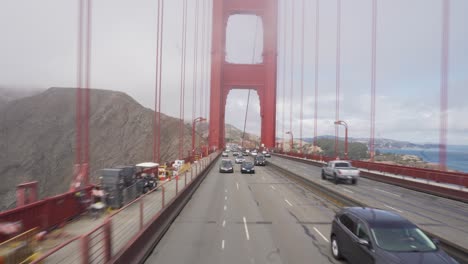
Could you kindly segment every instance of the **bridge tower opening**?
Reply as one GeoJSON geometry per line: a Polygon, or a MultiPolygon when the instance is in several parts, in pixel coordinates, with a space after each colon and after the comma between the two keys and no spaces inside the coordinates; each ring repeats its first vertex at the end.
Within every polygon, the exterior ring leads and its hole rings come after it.
{"type": "Polygon", "coordinates": [[[277,11],[278,5],[277,0],[225,0],[221,1],[213,1],[213,22],[211,82],[210,109],[209,140],[210,147],[221,148],[225,146],[225,109],[228,92],[233,89],[253,89],[257,92],[260,102],[261,130],[261,142],[266,147],[271,148],[275,147],[276,113],[276,82],[277,60],[277,11]],[[226,31],[229,17],[240,14],[256,15],[261,18],[263,25],[263,47],[262,62],[257,64],[235,64],[226,61],[226,31]]]}

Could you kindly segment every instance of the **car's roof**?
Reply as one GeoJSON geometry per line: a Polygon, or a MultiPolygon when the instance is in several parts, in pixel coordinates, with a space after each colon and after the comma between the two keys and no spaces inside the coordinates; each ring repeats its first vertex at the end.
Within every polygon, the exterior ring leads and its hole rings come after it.
{"type": "Polygon", "coordinates": [[[343,208],[342,212],[348,212],[367,222],[371,227],[385,227],[398,226],[415,227],[415,225],[408,220],[404,218],[398,214],[393,212],[375,208],[359,207],[347,207],[343,208]]]}

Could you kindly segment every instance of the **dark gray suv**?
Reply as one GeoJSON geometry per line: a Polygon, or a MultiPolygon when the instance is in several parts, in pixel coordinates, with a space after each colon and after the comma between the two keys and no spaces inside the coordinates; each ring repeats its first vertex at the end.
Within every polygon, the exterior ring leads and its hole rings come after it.
{"type": "Polygon", "coordinates": [[[358,207],[348,207],[343,209],[335,215],[332,224],[330,239],[332,256],[336,259],[346,258],[349,263],[362,264],[376,263],[377,264],[405,264],[422,263],[426,264],[447,263],[453,264],[458,263],[437,246],[428,236],[415,225],[406,219],[395,213],[379,209],[358,207]]]}

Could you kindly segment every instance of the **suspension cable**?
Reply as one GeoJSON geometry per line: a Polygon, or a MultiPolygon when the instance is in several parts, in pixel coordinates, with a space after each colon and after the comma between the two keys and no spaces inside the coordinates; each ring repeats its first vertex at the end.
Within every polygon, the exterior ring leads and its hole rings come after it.
{"type": "MultiPolygon", "coordinates": [[[[290,133],[292,133],[292,127],[293,107],[293,98],[294,92],[293,94],[294,86],[294,41],[295,33],[294,35],[295,15],[295,6],[294,1],[291,1],[292,6],[291,15],[292,15],[291,20],[291,74],[290,95],[290,129],[290,133]]],[[[290,152],[291,151],[293,150],[294,142],[292,139],[291,146],[290,152]]]]}
{"type": "MultiPolygon", "coordinates": [[[[336,98],[335,121],[339,120],[340,93],[340,84],[341,56],[341,0],[337,0],[337,30],[336,35],[337,33],[336,40],[336,98]]],[[[338,152],[338,142],[339,130],[339,126],[335,125],[335,155],[337,158],[338,152]]]]}
{"type": "Polygon", "coordinates": [[[301,86],[300,107],[300,131],[299,140],[300,138],[299,144],[299,148],[301,152],[302,150],[302,142],[303,122],[303,104],[304,84],[304,35],[305,31],[304,27],[305,21],[305,0],[302,0],[302,26],[301,31],[302,29],[301,42],[301,86]]]}
{"type": "MultiPolygon", "coordinates": [[[[201,79],[200,92],[200,104],[199,111],[200,116],[203,116],[203,107],[204,101],[203,82],[203,78],[199,78],[201,79]]],[[[203,51],[205,36],[205,20],[203,20],[202,22],[202,26],[201,45],[203,51]]],[[[203,1],[202,6],[202,17],[205,17],[205,1],[201,0],[203,1]]],[[[202,56],[201,63],[201,68],[203,69],[204,64],[204,60],[202,56]]],[[[197,22],[198,24],[198,19],[197,22]]]]}
{"type": "Polygon", "coordinates": [[[77,78],[76,101],[76,151],[75,164],[81,164],[82,160],[82,151],[81,147],[82,143],[82,139],[81,135],[82,129],[82,67],[83,45],[83,0],[79,0],[78,3],[79,12],[78,15],[78,43],[77,48],[78,46],[77,57],[77,78]]]}
{"type": "Polygon", "coordinates": [[[316,18],[315,47],[315,86],[314,107],[314,153],[317,152],[317,138],[318,112],[318,99],[319,77],[319,31],[320,27],[319,26],[320,18],[319,16],[320,0],[316,0],[316,18]]]}
{"type": "Polygon", "coordinates": [[[283,139],[281,145],[281,150],[284,150],[285,132],[285,106],[286,100],[285,102],[286,92],[286,51],[287,53],[286,44],[286,25],[287,19],[286,21],[287,11],[287,5],[286,0],[283,1],[284,4],[283,21],[282,21],[284,25],[283,28],[283,35],[284,33],[283,40],[283,76],[282,74],[283,81],[283,85],[282,115],[282,137],[283,139]]]}
{"type": "Polygon", "coordinates": [[[448,119],[448,91],[449,69],[450,27],[450,0],[443,0],[442,21],[442,42],[441,47],[442,51],[441,53],[442,59],[441,67],[440,108],[440,119],[439,160],[440,170],[447,170],[446,164],[447,158],[447,141],[448,119]]]}
{"type": "MultiPolygon", "coordinates": [[[[197,99],[196,101],[197,93],[197,84],[198,56],[198,38],[199,16],[199,0],[196,0],[195,5],[196,5],[195,10],[195,23],[194,28],[195,26],[194,35],[194,56],[193,77],[192,98],[192,117],[191,119],[193,123],[196,117],[196,105],[197,99]]],[[[195,139],[194,135],[192,135],[192,138],[195,139]]],[[[193,134],[196,131],[192,131],[193,134]]],[[[193,149],[190,151],[194,151],[193,149]]],[[[192,155],[195,153],[191,153],[192,155]]]]}
{"type": "Polygon", "coordinates": [[[159,96],[157,97],[158,103],[158,114],[157,118],[158,132],[158,136],[157,141],[158,139],[157,147],[158,145],[157,152],[158,162],[160,162],[161,156],[161,152],[160,154],[161,148],[160,149],[161,143],[161,105],[162,99],[161,101],[162,95],[162,79],[163,59],[163,55],[162,50],[163,46],[164,28],[164,1],[166,0],[161,0],[160,21],[161,26],[160,29],[160,37],[158,38],[159,42],[159,57],[160,55],[159,61],[158,72],[159,70],[158,76],[159,74],[158,87],[158,92],[159,96]]]}
{"type": "Polygon", "coordinates": [[[155,97],[154,106],[153,129],[153,162],[159,162],[158,149],[159,149],[158,142],[158,115],[159,117],[158,110],[158,99],[160,95],[159,92],[159,87],[158,82],[160,78],[159,66],[160,54],[161,24],[160,26],[161,10],[161,0],[157,0],[157,9],[156,32],[156,58],[155,56],[156,61],[155,66],[156,66],[155,71],[155,97]]]}
{"type": "MultiPolygon", "coordinates": [[[[208,15],[207,17],[206,15],[208,36],[211,36],[211,37],[207,38],[206,49],[206,53],[208,56],[208,61],[206,64],[206,70],[205,75],[206,81],[209,85],[205,85],[206,93],[205,93],[208,99],[210,92],[211,82],[210,77],[211,79],[211,52],[212,44],[211,39],[212,41],[212,27],[210,27],[210,21],[212,24],[212,20],[209,19],[213,16],[208,15]]],[[[209,104],[207,103],[205,105],[206,109],[205,110],[205,114],[208,121],[209,119],[209,114],[210,116],[209,108],[209,104]]],[[[209,0],[207,0],[208,2],[208,14],[213,8],[213,2],[209,0]]]]}
{"type": "MultiPolygon", "coordinates": [[[[243,132],[241,140],[241,147],[245,146],[244,145],[244,141],[245,135],[246,125],[248,114],[249,105],[250,99],[251,89],[248,89],[248,93],[246,109],[245,115],[244,122],[243,132]]],[[[254,43],[253,51],[251,61],[253,65],[255,61],[256,47],[258,31],[258,17],[256,17],[255,24],[254,43]]]]}
{"type": "Polygon", "coordinates": [[[87,13],[87,33],[86,53],[85,86],[85,99],[84,128],[84,163],[88,164],[86,168],[85,174],[87,178],[89,174],[90,151],[89,150],[89,130],[90,108],[90,94],[91,78],[90,74],[91,70],[91,48],[92,26],[92,0],[88,0],[87,13]]]}
{"type": "Polygon", "coordinates": [[[372,42],[371,71],[371,116],[370,121],[371,123],[370,140],[369,144],[370,148],[370,159],[373,163],[374,159],[374,151],[375,129],[375,110],[376,104],[375,100],[376,92],[376,45],[377,23],[377,0],[373,0],[372,5],[372,36],[371,40],[372,42]]]}
{"type": "Polygon", "coordinates": [[[187,18],[187,0],[183,0],[183,12],[182,39],[182,43],[181,66],[181,78],[180,95],[179,102],[180,106],[179,135],[179,159],[183,159],[183,154],[184,132],[184,115],[185,79],[186,45],[186,40],[187,18]]]}

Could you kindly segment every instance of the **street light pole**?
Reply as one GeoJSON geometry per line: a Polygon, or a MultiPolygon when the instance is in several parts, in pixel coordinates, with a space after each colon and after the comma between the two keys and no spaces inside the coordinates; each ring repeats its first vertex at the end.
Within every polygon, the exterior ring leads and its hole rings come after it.
{"type": "Polygon", "coordinates": [[[343,125],[345,128],[345,159],[348,159],[348,127],[347,123],[341,120],[338,120],[333,123],[336,125],[343,125]]]}
{"type": "Polygon", "coordinates": [[[291,152],[293,149],[293,135],[292,131],[288,131],[284,134],[290,134],[291,135],[290,150],[291,152]]]}
{"type": "Polygon", "coordinates": [[[201,122],[206,121],[206,118],[200,117],[196,118],[195,118],[192,123],[192,155],[193,155],[195,148],[195,126],[196,122],[201,122]]]}

